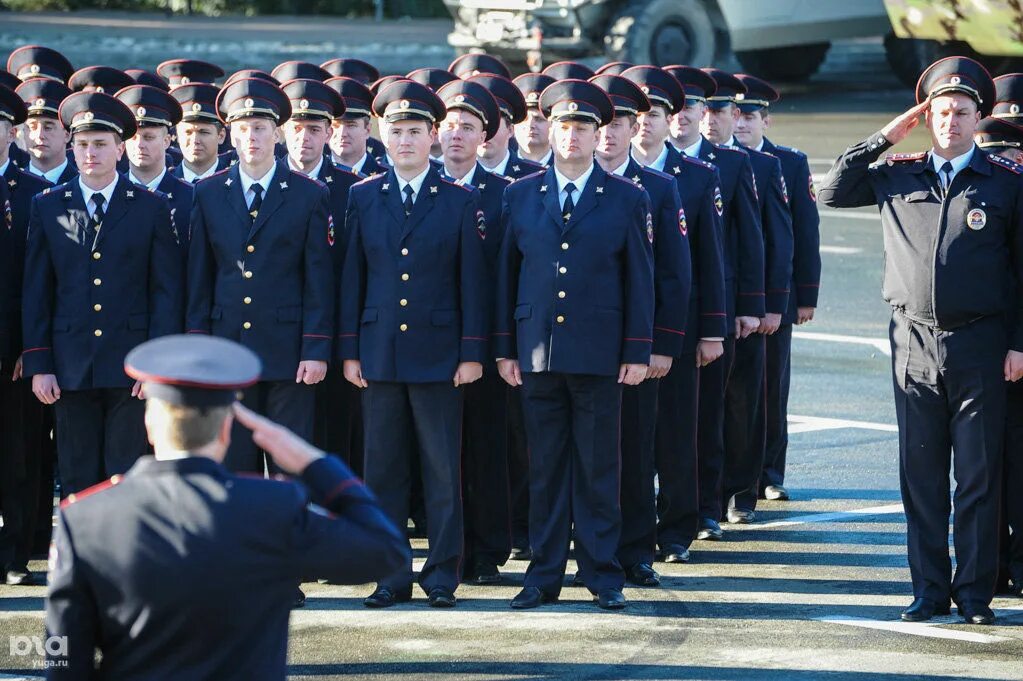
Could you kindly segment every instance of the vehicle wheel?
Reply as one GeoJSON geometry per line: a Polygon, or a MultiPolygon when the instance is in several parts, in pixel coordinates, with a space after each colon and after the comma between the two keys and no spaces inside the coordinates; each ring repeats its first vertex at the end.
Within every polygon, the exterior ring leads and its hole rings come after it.
{"type": "Polygon", "coordinates": [[[769,81],[793,82],[807,80],[817,71],[825,59],[831,43],[818,43],[736,52],[736,57],[746,72],[769,81]]]}
{"type": "Polygon", "coordinates": [[[699,0],[638,0],[631,3],[612,20],[604,40],[606,53],[609,60],[661,66],[676,64],[706,66],[715,62],[717,43],[714,26],[703,2],[699,0]]]}

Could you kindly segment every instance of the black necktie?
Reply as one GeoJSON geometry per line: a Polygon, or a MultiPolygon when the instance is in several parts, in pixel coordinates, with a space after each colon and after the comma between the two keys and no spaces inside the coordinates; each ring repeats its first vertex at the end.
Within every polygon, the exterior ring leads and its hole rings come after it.
{"type": "Polygon", "coordinates": [[[408,218],[413,210],[413,189],[410,184],[406,184],[403,190],[405,197],[403,204],[404,206],[405,217],[408,218]]]}
{"type": "Polygon", "coordinates": [[[259,210],[260,210],[263,198],[263,186],[257,183],[250,186],[254,194],[254,197],[249,208],[249,214],[252,222],[254,222],[258,215],[259,210]]]}
{"type": "Polygon", "coordinates": [[[87,226],[85,232],[84,245],[91,250],[95,243],[105,215],[103,207],[105,200],[103,194],[97,192],[92,195],[91,199],[94,205],[94,211],[91,219],[87,222],[87,226]]]}
{"type": "Polygon", "coordinates": [[[573,183],[569,183],[563,188],[566,194],[566,198],[564,203],[562,212],[563,220],[563,224],[567,224],[571,218],[572,211],[574,210],[574,202],[572,196],[576,189],[575,185],[573,183]]]}
{"type": "Polygon", "coordinates": [[[948,191],[953,175],[953,167],[950,161],[946,161],[941,168],[940,180],[942,185],[943,193],[948,191]]]}

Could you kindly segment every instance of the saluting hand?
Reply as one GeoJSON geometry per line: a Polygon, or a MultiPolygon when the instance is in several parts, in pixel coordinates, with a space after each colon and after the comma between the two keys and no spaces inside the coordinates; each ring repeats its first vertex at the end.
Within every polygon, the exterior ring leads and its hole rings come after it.
{"type": "Polygon", "coordinates": [[[499,373],[506,383],[513,387],[522,386],[522,380],[519,362],[515,359],[502,359],[497,361],[499,373]]]}
{"type": "Polygon", "coordinates": [[[368,383],[363,377],[361,371],[361,361],[357,360],[344,360],[343,365],[343,372],[345,379],[357,387],[362,388],[368,387],[368,383]]]}
{"type": "Polygon", "coordinates": [[[1012,350],[1008,350],[1004,364],[1004,376],[1006,381],[1016,382],[1023,378],[1023,352],[1012,350]]]}
{"type": "Polygon", "coordinates": [[[313,385],[322,381],[325,377],[327,369],[327,364],[325,361],[305,360],[300,362],[298,368],[296,376],[296,383],[304,383],[308,385],[313,385]]]}
{"type": "Polygon", "coordinates": [[[325,454],[286,428],[256,413],[239,403],[234,403],[233,408],[235,416],[241,424],[252,431],[253,442],[271,456],[275,464],[287,474],[298,475],[312,462],[322,457],[325,454]]]}
{"type": "Polygon", "coordinates": [[[910,133],[920,122],[920,116],[924,114],[929,107],[929,99],[911,108],[902,114],[898,116],[882,129],[881,133],[892,145],[896,145],[905,139],[910,133]]]}
{"type": "Polygon", "coordinates": [[[620,371],[618,379],[618,383],[623,383],[626,385],[637,385],[643,381],[647,376],[648,366],[643,364],[621,364],[620,371]]]}
{"type": "Polygon", "coordinates": [[[453,381],[455,387],[475,382],[482,376],[483,367],[481,363],[477,362],[463,362],[458,365],[453,381]]]}

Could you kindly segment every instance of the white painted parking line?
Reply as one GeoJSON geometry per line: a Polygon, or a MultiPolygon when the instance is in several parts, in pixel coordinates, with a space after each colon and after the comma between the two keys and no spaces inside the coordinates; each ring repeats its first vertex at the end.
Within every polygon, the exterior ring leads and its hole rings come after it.
{"type": "Polygon", "coordinates": [[[898,433],[898,429],[896,425],[866,421],[797,415],[789,415],[788,420],[789,425],[788,430],[789,434],[804,432],[811,432],[849,428],[854,428],[898,433]]]}
{"type": "Polygon", "coordinates": [[[843,255],[848,255],[861,253],[863,248],[829,245],[821,245],[818,252],[823,253],[843,255]]]}
{"type": "Polygon", "coordinates": [[[848,335],[801,331],[793,331],[793,338],[805,340],[809,340],[853,344],[859,344],[872,346],[884,354],[890,356],[891,352],[889,340],[885,339],[848,335]]]}
{"type": "Polygon", "coordinates": [[[751,529],[767,529],[771,528],[795,526],[814,523],[827,523],[847,520],[867,516],[900,514],[905,510],[900,502],[899,504],[895,504],[857,509],[846,511],[805,515],[777,521],[764,523],[757,523],[747,526],[751,529]]]}
{"type": "Polygon", "coordinates": [[[945,621],[921,623],[914,623],[898,621],[886,621],[855,617],[850,617],[837,615],[817,618],[815,620],[850,626],[925,637],[988,644],[1015,640],[1014,639],[995,635],[977,633],[972,631],[953,630],[940,628],[944,624],[963,623],[957,618],[951,621],[945,621]]]}
{"type": "Polygon", "coordinates": [[[844,219],[865,220],[880,223],[880,215],[876,212],[866,212],[846,210],[819,210],[820,214],[822,218],[833,219],[844,219]]]}

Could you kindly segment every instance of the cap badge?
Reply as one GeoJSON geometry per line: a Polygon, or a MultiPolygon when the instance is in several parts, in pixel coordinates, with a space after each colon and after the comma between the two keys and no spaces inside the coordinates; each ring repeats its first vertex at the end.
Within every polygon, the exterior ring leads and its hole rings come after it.
{"type": "Polygon", "coordinates": [[[34,106],[37,107],[44,107],[47,101],[43,98],[37,98],[34,102],[34,106]]]}
{"type": "Polygon", "coordinates": [[[180,84],[189,84],[190,82],[190,78],[186,76],[182,76],[180,79],[180,84]]]}
{"type": "Polygon", "coordinates": [[[136,111],[137,116],[141,118],[141,117],[145,117],[147,112],[146,108],[142,106],[139,106],[136,111]]]}
{"type": "Polygon", "coordinates": [[[1012,104],[1009,109],[1010,113],[1014,115],[1019,114],[1020,112],[1020,106],[1017,104],[1012,104]]]}
{"type": "Polygon", "coordinates": [[[93,112],[89,111],[87,111],[82,114],[82,119],[87,122],[92,121],[95,117],[93,112]]]}
{"type": "Polygon", "coordinates": [[[466,100],[465,96],[460,94],[454,98],[454,102],[457,103],[462,103],[466,100]]]}
{"type": "Polygon", "coordinates": [[[307,99],[302,99],[299,103],[299,108],[304,110],[309,108],[309,100],[307,99]]]}
{"type": "Polygon", "coordinates": [[[578,111],[579,107],[578,103],[574,102],[570,102],[567,107],[570,112],[573,112],[578,111]]]}
{"type": "Polygon", "coordinates": [[[244,102],[244,106],[247,108],[252,108],[254,105],[254,100],[251,98],[247,98],[244,102]]]}
{"type": "Polygon", "coordinates": [[[38,64],[31,64],[29,68],[30,73],[35,74],[41,73],[40,72],[40,68],[38,64]]]}
{"type": "Polygon", "coordinates": [[[735,100],[737,101],[741,101],[745,99],[745,94],[743,93],[736,93],[735,96],[735,100]]]}
{"type": "Polygon", "coordinates": [[[201,111],[202,110],[202,106],[200,103],[196,102],[194,103],[193,103],[191,107],[192,111],[197,113],[201,111]]]}
{"type": "Polygon", "coordinates": [[[411,104],[410,100],[404,99],[399,102],[399,107],[402,109],[406,109],[410,108],[411,104]]]}
{"type": "Polygon", "coordinates": [[[961,82],[961,78],[958,76],[952,76],[949,81],[951,85],[959,85],[961,82]]]}
{"type": "Polygon", "coordinates": [[[646,94],[649,94],[650,90],[651,89],[647,86],[642,86],[641,90],[646,94]]]}
{"type": "Polygon", "coordinates": [[[978,231],[985,227],[987,218],[985,211],[981,209],[972,209],[967,216],[967,225],[971,230],[978,231]]]}

